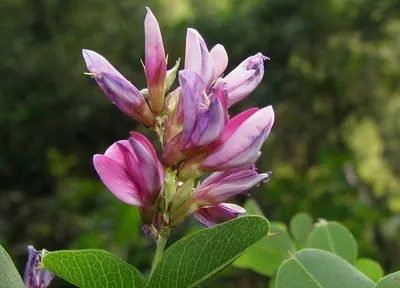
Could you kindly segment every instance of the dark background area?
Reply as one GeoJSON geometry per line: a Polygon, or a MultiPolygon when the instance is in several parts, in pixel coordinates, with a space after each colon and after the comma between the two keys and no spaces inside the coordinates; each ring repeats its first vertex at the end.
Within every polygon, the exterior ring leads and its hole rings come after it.
{"type": "MultiPolygon", "coordinates": [[[[101,153],[113,142],[127,137],[130,130],[138,130],[154,140],[154,134],[147,131],[112,105],[90,77],[83,74],[86,70],[81,54],[81,48],[93,49],[103,55],[140,90],[146,83],[140,60],[144,55],[143,21],[146,13],[145,6],[149,6],[159,20],[171,68],[177,58],[183,58],[186,27],[196,28],[203,36],[210,48],[217,43],[224,44],[229,56],[228,72],[250,55],[261,52],[272,59],[266,63],[266,73],[259,87],[251,96],[232,109],[231,115],[249,107],[273,105],[277,119],[258,163],[259,171],[273,171],[271,182],[253,190],[252,197],[256,198],[268,219],[286,222],[299,211],[309,212],[313,217],[340,221],[350,229],[359,243],[359,255],[379,260],[387,273],[400,269],[400,87],[399,83],[400,45],[400,1],[396,0],[258,0],[184,1],[92,0],[1,0],[0,5],[0,244],[7,249],[22,272],[27,254],[26,245],[53,250],[71,248],[99,248],[109,250],[136,266],[143,272],[148,272],[155,245],[143,236],[137,209],[121,203],[101,183],[92,166],[92,154],[101,153]]],[[[205,285],[210,288],[222,284],[228,287],[264,287],[267,279],[250,271],[229,268],[205,285]]],[[[172,241],[199,227],[193,220],[174,231],[172,241]]],[[[54,287],[71,287],[59,279],[54,282],[54,287]]],[[[237,202],[242,204],[246,197],[238,197],[237,202]]]]}

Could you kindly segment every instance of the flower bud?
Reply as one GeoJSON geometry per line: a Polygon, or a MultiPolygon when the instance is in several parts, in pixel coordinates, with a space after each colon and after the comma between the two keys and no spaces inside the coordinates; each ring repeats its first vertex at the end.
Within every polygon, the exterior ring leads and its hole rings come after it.
{"type": "Polygon", "coordinates": [[[126,79],[102,56],[96,52],[84,49],[82,52],[88,69],[102,90],[118,108],[129,116],[133,117],[147,127],[151,127],[155,125],[156,121],[148,106],[139,90],[126,79]]]}
{"type": "Polygon", "coordinates": [[[162,112],[164,104],[164,97],[166,89],[166,80],[167,66],[165,53],[159,25],[155,17],[149,8],[147,8],[147,13],[144,24],[145,28],[145,69],[147,82],[149,90],[152,111],[157,115],[162,112]]]}
{"type": "Polygon", "coordinates": [[[214,64],[215,71],[214,72],[214,80],[218,79],[222,74],[225,70],[228,64],[228,57],[227,53],[225,49],[221,44],[217,44],[210,50],[210,54],[213,60],[214,64]]]}

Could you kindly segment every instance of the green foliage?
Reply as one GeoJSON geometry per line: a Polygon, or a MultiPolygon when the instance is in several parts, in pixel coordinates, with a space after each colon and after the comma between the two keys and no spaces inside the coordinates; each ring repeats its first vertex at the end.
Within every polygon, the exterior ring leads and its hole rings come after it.
{"type": "Polygon", "coordinates": [[[100,287],[113,287],[117,288],[124,287],[130,287],[139,288],[146,287],[145,280],[139,271],[134,267],[125,262],[109,252],[102,250],[89,249],[85,250],[71,250],[50,252],[45,255],[42,260],[43,267],[69,282],[79,287],[85,288],[100,287]]]}
{"type": "Polygon", "coordinates": [[[308,247],[312,248],[316,248],[331,252],[343,258],[352,264],[355,264],[357,256],[357,243],[354,237],[348,229],[342,225],[336,222],[331,222],[321,221],[311,233],[309,239],[308,247]]]}
{"type": "Polygon", "coordinates": [[[168,248],[157,265],[149,281],[149,288],[161,287],[165,288],[174,287],[193,287],[200,283],[228,265],[236,259],[250,247],[264,237],[269,232],[269,223],[265,218],[257,216],[245,216],[227,222],[208,229],[203,230],[180,240],[168,248]]]}
{"type": "Polygon", "coordinates": [[[324,251],[316,249],[306,249],[296,253],[292,259],[286,261],[280,268],[277,274],[276,283],[276,288],[313,288],[311,287],[320,288],[370,288],[374,287],[374,283],[368,278],[354,267],[342,258],[334,254],[324,251]]]}
{"type": "MultiPolygon", "coordinates": [[[[245,269],[251,269],[258,273],[266,276],[270,276],[274,275],[283,261],[289,258],[290,254],[295,252],[295,248],[284,224],[279,222],[270,222],[270,228],[269,235],[266,236],[253,246],[234,262],[234,266],[245,269]]],[[[263,216],[261,209],[255,201],[251,199],[249,199],[244,206],[248,214],[258,215],[263,216]]]]}
{"type": "Polygon", "coordinates": [[[357,259],[355,266],[356,268],[376,283],[377,282],[381,279],[384,275],[383,269],[379,263],[373,260],[365,258],[359,258],[361,259],[357,259]]]}
{"type": "Polygon", "coordinates": [[[398,288],[400,284],[400,271],[393,273],[388,275],[380,280],[374,288],[398,288]]]}
{"type": "Polygon", "coordinates": [[[290,231],[293,237],[294,241],[296,241],[297,246],[298,250],[306,246],[308,239],[310,232],[311,234],[313,221],[311,217],[311,216],[306,213],[302,212],[298,212],[295,216],[294,215],[290,221],[290,231]]]}
{"type": "Polygon", "coordinates": [[[25,286],[13,262],[7,253],[1,245],[0,247],[0,269],[1,273],[0,288],[11,288],[9,287],[18,288],[24,288],[25,286]]]}

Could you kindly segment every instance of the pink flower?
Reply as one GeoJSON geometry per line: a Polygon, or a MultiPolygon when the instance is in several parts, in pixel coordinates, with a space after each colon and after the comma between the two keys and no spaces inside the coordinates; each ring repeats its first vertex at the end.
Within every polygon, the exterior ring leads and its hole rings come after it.
{"type": "Polygon", "coordinates": [[[166,80],[167,66],[165,53],[159,25],[155,17],[149,8],[147,8],[147,13],[144,24],[145,28],[145,69],[151,104],[152,111],[157,115],[162,112],[164,103],[164,96],[166,88],[166,80]]]}
{"type": "Polygon", "coordinates": [[[112,193],[122,201],[128,204],[142,207],[142,219],[146,215],[144,222],[148,224],[152,223],[154,219],[154,213],[145,213],[147,210],[153,210],[159,196],[163,189],[164,177],[164,171],[152,145],[144,136],[138,133],[132,132],[129,140],[122,140],[115,143],[109,147],[103,155],[99,154],[94,155],[93,161],[96,170],[103,182],[112,193]]]}
{"type": "Polygon", "coordinates": [[[202,203],[202,205],[207,205],[218,204],[227,200],[228,200],[236,195],[245,193],[253,187],[264,181],[268,181],[270,173],[265,173],[259,174],[253,169],[246,169],[244,170],[234,171],[230,170],[219,172],[214,172],[199,185],[192,196],[194,202],[202,203]]]}
{"type": "Polygon", "coordinates": [[[137,88],[133,85],[123,76],[102,56],[94,51],[83,49],[82,52],[88,69],[102,90],[120,110],[139,121],[144,125],[151,128],[155,123],[155,119],[143,97],[137,88]]]}
{"type": "Polygon", "coordinates": [[[208,227],[213,226],[217,224],[222,223],[235,218],[240,214],[246,213],[246,210],[238,205],[227,203],[222,203],[216,206],[204,207],[199,209],[194,215],[199,222],[208,227]]]}

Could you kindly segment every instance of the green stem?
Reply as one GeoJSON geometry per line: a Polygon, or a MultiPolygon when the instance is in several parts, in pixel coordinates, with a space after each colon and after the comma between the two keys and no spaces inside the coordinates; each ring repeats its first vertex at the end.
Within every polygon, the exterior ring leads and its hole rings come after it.
{"type": "Polygon", "coordinates": [[[165,246],[167,242],[170,232],[170,228],[165,226],[163,226],[159,234],[159,237],[157,242],[157,246],[153,261],[151,271],[150,276],[152,275],[155,269],[163,254],[165,246]]]}

